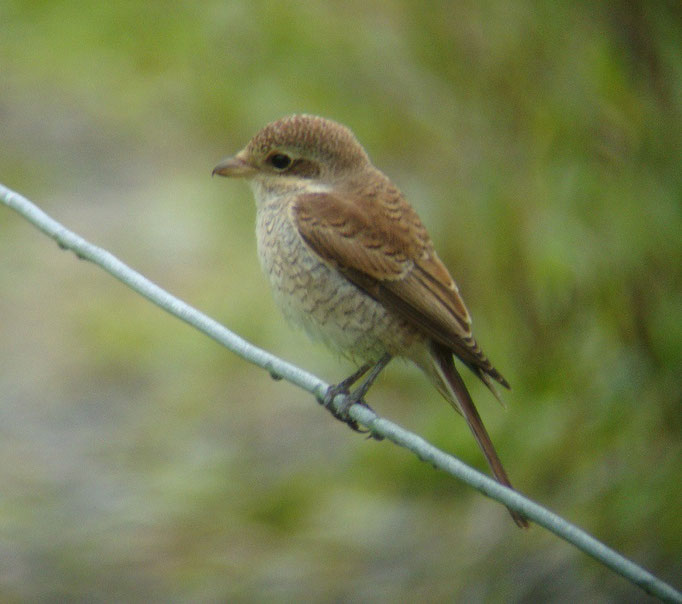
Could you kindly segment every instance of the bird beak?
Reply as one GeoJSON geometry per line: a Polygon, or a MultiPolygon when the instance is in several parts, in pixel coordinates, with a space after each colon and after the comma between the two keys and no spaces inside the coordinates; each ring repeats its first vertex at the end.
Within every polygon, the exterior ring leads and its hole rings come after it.
{"type": "Polygon", "coordinates": [[[248,177],[254,174],[257,170],[246,160],[246,155],[243,150],[236,155],[228,158],[219,163],[212,171],[212,175],[217,175],[228,177],[248,177]]]}

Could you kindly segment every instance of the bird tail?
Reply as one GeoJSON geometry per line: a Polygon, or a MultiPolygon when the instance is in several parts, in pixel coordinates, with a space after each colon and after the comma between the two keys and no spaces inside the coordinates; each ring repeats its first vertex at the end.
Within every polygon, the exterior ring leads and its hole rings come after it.
{"type": "MultiPolygon", "coordinates": [[[[454,364],[453,351],[438,343],[432,342],[430,348],[432,362],[438,382],[437,387],[454,408],[463,415],[478,444],[486,458],[494,476],[499,483],[509,488],[513,488],[506,472],[500,460],[479,414],[465,385],[454,364]]],[[[529,526],[527,519],[516,511],[509,509],[511,516],[519,527],[525,528],[529,526]]]]}

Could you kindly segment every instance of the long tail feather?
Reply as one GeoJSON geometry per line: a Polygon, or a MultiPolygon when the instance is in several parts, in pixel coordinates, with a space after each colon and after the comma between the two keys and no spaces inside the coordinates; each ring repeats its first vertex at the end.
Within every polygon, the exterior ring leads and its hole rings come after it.
{"type": "MultiPolygon", "coordinates": [[[[431,347],[431,352],[436,370],[449,394],[448,400],[462,413],[488,462],[491,469],[497,481],[502,485],[513,488],[506,472],[500,460],[479,414],[465,385],[455,366],[452,351],[440,344],[432,342],[431,347]]],[[[510,509],[510,514],[519,527],[525,528],[529,526],[527,519],[516,511],[510,509]]]]}

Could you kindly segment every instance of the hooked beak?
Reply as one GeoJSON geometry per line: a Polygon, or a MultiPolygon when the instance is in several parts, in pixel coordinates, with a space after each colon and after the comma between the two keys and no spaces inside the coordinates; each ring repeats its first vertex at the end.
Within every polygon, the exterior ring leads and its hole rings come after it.
{"type": "Polygon", "coordinates": [[[256,172],[256,169],[247,161],[245,153],[243,151],[222,161],[212,170],[212,175],[218,175],[226,177],[248,177],[252,175],[256,172]]]}

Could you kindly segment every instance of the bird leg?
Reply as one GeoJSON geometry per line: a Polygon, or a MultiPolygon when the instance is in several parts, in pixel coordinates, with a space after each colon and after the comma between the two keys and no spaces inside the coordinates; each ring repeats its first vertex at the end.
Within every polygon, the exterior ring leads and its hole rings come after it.
{"type": "Polygon", "coordinates": [[[328,408],[338,394],[344,394],[348,395],[350,392],[349,387],[359,380],[372,366],[371,362],[363,365],[355,372],[337,384],[333,385],[330,385],[322,400],[320,401],[322,405],[328,408]]]}
{"type": "Polygon", "coordinates": [[[373,365],[370,363],[366,363],[350,376],[337,384],[329,387],[324,397],[320,402],[331,412],[333,416],[347,424],[355,431],[360,432],[366,432],[366,430],[361,430],[356,421],[348,417],[348,411],[353,404],[361,404],[371,409],[363,400],[365,395],[379,374],[386,366],[392,358],[390,354],[386,353],[373,365]],[[334,409],[333,404],[334,399],[339,394],[346,394],[346,399],[338,409],[334,409]],[[369,371],[371,371],[364,380],[356,389],[351,392],[349,388],[363,376],[369,371]]]}
{"type": "Polygon", "coordinates": [[[392,358],[391,354],[385,353],[373,367],[370,372],[358,388],[354,390],[346,400],[344,405],[349,407],[356,402],[362,402],[365,395],[380,373],[388,364],[392,358]]]}

